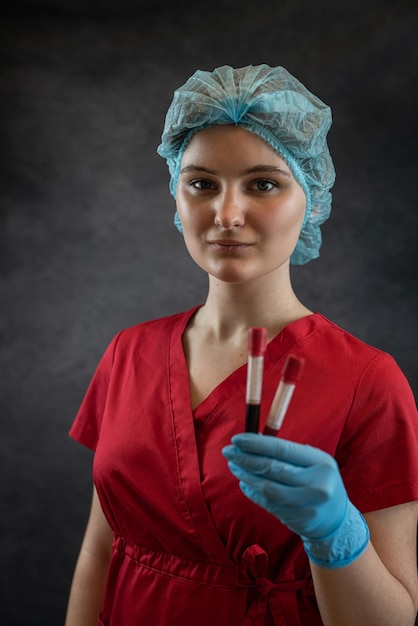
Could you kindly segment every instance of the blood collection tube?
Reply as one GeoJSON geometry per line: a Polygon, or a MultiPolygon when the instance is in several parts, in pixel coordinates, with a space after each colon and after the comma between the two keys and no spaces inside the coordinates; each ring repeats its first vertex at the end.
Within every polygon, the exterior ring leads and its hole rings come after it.
{"type": "Polygon", "coordinates": [[[263,375],[264,355],[267,343],[267,332],[265,328],[257,328],[251,327],[248,333],[248,364],[246,394],[246,432],[258,432],[259,424],[259,418],[262,390],[263,375]]]}
{"type": "Polygon", "coordinates": [[[304,359],[289,355],[286,360],[281,376],[267,419],[263,434],[275,436],[281,427],[291,399],[295,388],[296,383],[300,376],[304,363],[304,359]]]}

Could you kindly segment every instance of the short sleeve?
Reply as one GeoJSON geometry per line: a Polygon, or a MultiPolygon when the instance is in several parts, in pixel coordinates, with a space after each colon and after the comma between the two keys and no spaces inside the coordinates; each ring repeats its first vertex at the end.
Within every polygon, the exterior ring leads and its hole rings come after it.
{"type": "Polygon", "coordinates": [[[385,353],[380,353],[368,366],[360,379],[346,424],[336,454],[347,491],[351,500],[363,513],[381,509],[411,501],[418,500],[418,424],[416,404],[412,391],[404,375],[392,357],[385,353]]]}
{"type": "Polygon", "coordinates": [[[119,333],[108,346],[102,357],[92,378],[78,412],[69,432],[70,436],[80,443],[95,451],[99,439],[102,420],[107,400],[109,384],[114,358],[114,354],[116,346],[120,333],[119,333]]]}

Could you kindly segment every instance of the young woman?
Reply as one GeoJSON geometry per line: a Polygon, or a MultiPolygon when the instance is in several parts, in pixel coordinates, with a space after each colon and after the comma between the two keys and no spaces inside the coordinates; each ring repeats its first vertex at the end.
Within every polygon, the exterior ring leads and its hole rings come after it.
{"type": "Polygon", "coordinates": [[[418,593],[415,547],[418,509],[418,434],[415,402],[405,378],[390,356],[360,341],[322,316],[307,309],[297,298],[290,280],[289,263],[303,264],[319,255],[320,226],[329,214],[334,171],[325,140],[331,118],[329,109],[284,69],[263,65],[236,69],[224,66],[211,73],[198,71],[176,92],[167,116],[159,153],[167,159],[177,208],[176,222],[193,260],[208,274],[209,286],[205,303],[187,312],[137,325],[118,334],[104,353],[70,433],[75,439],[95,450],[93,503],[71,590],[66,626],[215,625],[219,626],[413,626],[417,609],[418,593]],[[305,366],[279,437],[244,432],[248,328],[256,326],[268,329],[260,425],[262,431],[287,355],[291,353],[305,359],[305,366]]]}

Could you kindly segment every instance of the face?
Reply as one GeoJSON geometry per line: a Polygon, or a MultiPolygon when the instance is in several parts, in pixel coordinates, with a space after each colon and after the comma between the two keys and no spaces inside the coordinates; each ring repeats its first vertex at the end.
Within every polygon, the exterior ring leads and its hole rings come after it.
{"type": "Polygon", "coordinates": [[[227,125],[212,127],[198,132],[194,135],[183,155],[176,195],[177,208],[183,229],[186,246],[195,262],[211,276],[219,280],[232,283],[244,283],[266,275],[288,270],[289,259],[296,245],[303,222],[306,205],[305,194],[283,159],[265,142],[258,136],[240,127],[227,125]]]}

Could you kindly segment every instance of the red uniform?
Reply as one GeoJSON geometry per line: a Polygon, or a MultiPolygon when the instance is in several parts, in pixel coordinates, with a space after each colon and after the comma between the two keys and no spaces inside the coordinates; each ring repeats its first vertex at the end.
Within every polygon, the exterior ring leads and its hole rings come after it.
{"type": "MultiPolygon", "coordinates": [[[[301,540],[273,516],[244,497],[220,450],[230,442],[231,436],[244,430],[246,365],[233,372],[192,412],[190,402],[188,374],[182,346],[182,333],[194,310],[138,325],[118,333],[109,346],[96,371],[72,429],[71,436],[95,450],[94,479],[104,512],[116,536],[100,622],[108,626],[317,626],[322,624],[315,600],[309,564],[301,540]]],[[[289,325],[267,345],[260,426],[262,430],[286,357],[290,352],[305,359],[306,363],[279,436],[318,447],[336,457],[350,498],[363,513],[418,499],[418,433],[415,400],[403,374],[390,356],[360,341],[316,313],[289,325]]]]}

